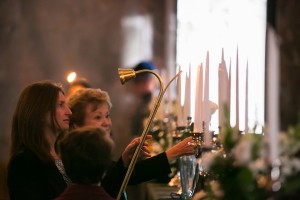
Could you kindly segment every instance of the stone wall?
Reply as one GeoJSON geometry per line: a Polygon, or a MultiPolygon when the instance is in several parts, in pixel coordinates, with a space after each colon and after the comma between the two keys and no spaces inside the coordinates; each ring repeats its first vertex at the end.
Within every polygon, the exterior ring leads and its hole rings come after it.
{"type": "Polygon", "coordinates": [[[281,129],[286,130],[289,126],[294,125],[300,120],[300,22],[299,17],[300,1],[294,0],[276,0],[276,27],[279,35],[280,41],[280,98],[280,113],[281,129]]]}
{"type": "MultiPolygon", "coordinates": [[[[67,90],[66,74],[71,70],[75,70],[83,77],[88,78],[92,86],[106,90],[110,93],[114,92],[111,87],[112,83],[119,81],[117,74],[117,68],[121,66],[122,48],[122,38],[121,21],[124,17],[129,16],[148,14],[152,17],[154,34],[152,47],[153,53],[153,61],[161,66],[165,63],[164,59],[165,17],[165,7],[167,1],[153,0],[91,0],[87,1],[75,0],[62,0],[58,1],[44,0],[0,0],[0,89],[1,93],[0,102],[0,164],[1,170],[9,155],[10,127],[12,115],[18,98],[21,91],[26,85],[36,81],[46,79],[62,83],[67,90]]],[[[2,169],[0,186],[5,185],[2,169]]],[[[6,199],[4,193],[0,190],[0,199],[6,199]]],[[[120,97],[116,99],[112,99],[113,103],[123,99],[120,97]]]]}

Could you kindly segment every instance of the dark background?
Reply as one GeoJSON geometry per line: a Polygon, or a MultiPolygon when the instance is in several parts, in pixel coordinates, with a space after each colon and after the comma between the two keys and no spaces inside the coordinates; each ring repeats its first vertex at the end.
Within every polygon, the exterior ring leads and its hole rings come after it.
{"type": "MultiPolygon", "coordinates": [[[[156,65],[162,68],[166,65],[165,55],[166,19],[165,15],[168,5],[172,11],[176,11],[176,1],[170,0],[163,1],[159,0],[90,0],[86,1],[78,0],[61,0],[57,1],[43,0],[0,0],[0,126],[0,199],[8,199],[3,188],[5,184],[5,178],[4,167],[9,155],[10,133],[10,125],[15,106],[21,90],[27,85],[33,82],[46,79],[56,82],[61,82],[66,90],[68,86],[66,77],[70,70],[74,70],[82,77],[88,78],[92,86],[106,90],[113,96],[114,91],[112,86],[116,83],[120,84],[117,71],[117,67],[123,67],[121,61],[123,40],[121,26],[121,21],[125,16],[148,15],[152,18],[154,32],[152,42],[153,60],[156,65]]],[[[112,100],[113,104],[123,98],[121,96],[112,100]]],[[[123,148],[125,144],[120,144],[119,149],[123,148]]]]}
{"type": "MultiPolygon", "coordinates": [[[[0,120],[0,161],[7,157],[10,131],[10,123],[16,102],[21,91],[26,85],[39,80],[47,79],[56,82],[61,82],[66,90],[68,86],[65,78],[70,70],[76,70],[80,76],[88,78],[92,86],[98,87],[113,94],[112,85],[116,82],[120,83],[118,79],[117,68],[122,66],[121,59],[122,40],[121,23],[122,18],[129,15],[135,15],[150,14],[153,19],[154,32],[153,45],[153,61],[160,66],[164,66],[164,14],[167,1],[153,0],[145,0],[141,1],[135,0],[91,0],[87,1],[71,0],[52,1],[44,0],[39,1],[31,0],[0,0],[0,88],[1,92],[0,105],[1,109],[0,120]]],[[[113,102],[119,100],[113,98],[113,102]]]]}

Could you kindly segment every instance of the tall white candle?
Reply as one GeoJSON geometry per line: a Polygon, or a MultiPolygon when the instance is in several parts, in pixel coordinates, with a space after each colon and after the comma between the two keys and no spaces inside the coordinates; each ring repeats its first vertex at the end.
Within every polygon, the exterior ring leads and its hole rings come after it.
{"type": "MultiPolygon", "coordinates": [[[[182,126],[183,124],[183,113],[182,98],[181,81],[182,77],[182,73],[178,76],[177,81],[177,124],[178,126],[182,126]]],[[[180,65],[178,71],[182,70],[181,69],[180,65]]]]}
{"type": "Polygon", "coordinates": [[[229,119],[229,123],[230,125],[231,110],[231,75],[232,77],[231,72],[231,60],[230,58],[229,71],[228,90],[228,97],[227,95],[228,101],[228,111],[229,117],[228,121],[229,119]]]}
{"type": "Polygon", "coordinates": [[[224,118],[223,120],[224,114],[224,109],[223,111],[224,105],[224,92],[225,94],[224,87],[224,79],[222,67],[222,63],[219,64],[218,75],[218,93],[219,115],[219,127],[222,127],[224,122],[224,118]]]}
{"type": "Polygon", "coordinates": [[[279,89],[279,75],[278,71],[279,65],[279,53],[276,35],[275,30],[268,26],[268,32],[267,52],[268,50],[267,59],[267,97],[267,116],[268,132],[270,144],[270,162],[273,163],[279,156],[279,146],[278,142],[279,128],[279,97],[278,93],[279,89]]]}
{"type": "Polygon", "coordinates": [[[228,109],[228,101],[229,103],[228,95],[229,85],[228,74],[224,58],[224,51],[222,51],[222,59],[220,64],[219,65],[218,76],[219,80],[218,84],[219,94],[218,92],[219,98],[219,120],[219,127],[222,127],[224,124],[224,111],[225,105],[228,109]]]}
{"type": "Polygon", "coordinates": [[[237,48],[236,64],[236,127],[239,132],[239,63],[238,54],[238,50],[237,48]]]}
{"type": "Polygon", "coordinates": [[[248,62],[247,60],[246,73],[246,84],[245,88],[246,86],[245,91],[245,134],[249,133],[248,132],[248,62]]]}
{"type": "Polygon", "coordinates": [[[195,100],[195,106],[194,123],[194,132],[201,132],[202,130],[202,113],[203,89],[203,68],[202,63],[201,65],[197,67],[197,74],[196,83],[195,100]]]}
{"type": "Polygon", "coordinates": [[[191,67],[189,64],[188,73],[186,73],[185,82],[185,92],[184,109],[184,118],[186,119],[187,117],[191,117],[191,88],[190,90],[191,86],[191,67]]]}
{"type": "Polygon", "coordinates": [[[204,113],[205,119],[204,117],[205,125],[204,143],[204,144],[210,147],[211,137],[209,129],[210,125],[210,109],[209,92],[209,52],[207,52],[206,61],[205,77],[204,94],[204,101],[203,106],[204,104],[204,108],[203,110],[205,114],[204,113]]]}

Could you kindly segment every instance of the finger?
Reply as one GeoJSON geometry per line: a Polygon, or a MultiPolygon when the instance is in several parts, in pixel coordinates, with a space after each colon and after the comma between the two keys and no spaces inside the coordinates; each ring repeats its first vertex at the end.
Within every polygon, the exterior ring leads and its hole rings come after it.
{"type": "Polygon", "coordinates": [[[146,139],[152,139],[154,137],[152,135],[148,135],[147,134],[146,139]]]}
{"type": "Polygon", "coordinates": [[[143,146],[141,150],[145,152],[150,153],[150,151],[148,147],[143,146]]]}
{"type": "Polygon", "coordinates": [[[140,138],[134,138],[132,142],[139,143],[140,142],[140,138]]]}
{"type": "Polygon", "coordinates": [[[132,150],[136,149],[136,147],[137,147],[139,143],[135,141],[132,141],[127,147],[127,149],[130,151],[134,151],[132,150]]]}
{"type": "MultiPolygon", "coordinates": [[[[152,135],[146,135],[145,140],[152,139],[152,135]]],[[[140,142],[141,137],[137,138],[139,139],[140,142]]]]}
{"type": "MultiPolygon", "coordinates": [[[[144,142],[143,145],[145,146],[149,146],[149,142],[145,141],[148,139],[152,139],[152,136],[151,135],[147,135],[147,137],[146,137],[144,142]]],[[[139,142],[140,144],[140,138],[139,138],[136,140],[138,144],[139,142]]]]}
{"type": "Polygon", "coordinates": [[[150,152],[149,152],[142,150],[141,150],[139,155],[141,156],[139,157],[148,158],[146,157],[151,157],[151,156],[150,152]]]}
{"type": "Polygon", "coordinates": [[[148,142],[144,142],[143,145],[144,146],[148,147],[149,145],[149,143],[148,142]]]}

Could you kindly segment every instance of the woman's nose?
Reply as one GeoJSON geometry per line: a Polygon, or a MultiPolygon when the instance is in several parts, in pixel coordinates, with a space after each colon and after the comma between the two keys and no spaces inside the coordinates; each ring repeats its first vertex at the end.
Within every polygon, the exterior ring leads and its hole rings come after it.
{"type": "Polygon", "coordinates": [[[66,113],[68,115],[72,115],[72,112],[70,108],[68,107],[67,106],[66,113]]]}
{"type": "Polygon", "coordinates": [[[103,124],[107,126],[111,124],[109,119],[105,118],[103,121],[103,124]]]}

